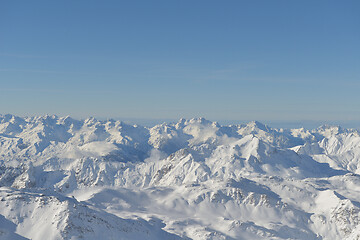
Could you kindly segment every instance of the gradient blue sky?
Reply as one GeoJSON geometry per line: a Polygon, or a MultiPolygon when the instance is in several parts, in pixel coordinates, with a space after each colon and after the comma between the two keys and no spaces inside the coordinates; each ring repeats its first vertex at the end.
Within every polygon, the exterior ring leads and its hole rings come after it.
{"type": "Polygon", "coordinates": [[[203,116],[212,120],[249,120],[294,122],[299,121],[334,121],[343,122],[360,120],[360,1],[333,1],[329,0],[305,1],[274,0],[236,1],[187,0],[141,1],[93,1],[89,0],[65,1],[0,1],[0,113],[12,113],[20,116],[46,114],[69,115],[79,118],[90,116],[120,118],[172,119],[203,116]]]}

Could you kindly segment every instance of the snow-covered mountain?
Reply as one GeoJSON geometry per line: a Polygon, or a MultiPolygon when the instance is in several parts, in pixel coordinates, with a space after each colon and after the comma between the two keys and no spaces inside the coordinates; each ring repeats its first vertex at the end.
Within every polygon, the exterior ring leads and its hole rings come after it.
{"type": "Polygon", "coordinates": [[[360,131],[333,126],[322,126],[314,130],[298,129],[275,129],[258,122],[225,126],[200,118],[187,120],[181,119],[175,123],[166,123],[150,127],[126,124],[115,120],[101,121],[91,118],[79,121],[68,117],[47,116],[23,118],[11,115],[0,115],[0,239],[206,239],[360,239],[360,131]]]}

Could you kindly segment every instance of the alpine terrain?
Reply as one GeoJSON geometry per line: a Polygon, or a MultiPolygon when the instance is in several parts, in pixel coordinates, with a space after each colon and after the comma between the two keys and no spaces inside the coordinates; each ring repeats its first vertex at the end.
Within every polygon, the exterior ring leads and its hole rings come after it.
{"type": "Polygon", "coordinates": [[[151,127],[127,124],[113,120],[101,121],[91,118],[84,120],[76,120],[69,117],[46,116],[34,117],[19,117],[11,115],[0,115],[0,239],[16,240],[69,239],[199,239],[305,239],[353,240],[360,239],[360,131],[336,126],[322,126],[314,130],[298,129],[276,129],[255,121],[246,124],[225,126],[200,118],[186,120],[182,119],[175,123],[165,123],[151,127]]]}

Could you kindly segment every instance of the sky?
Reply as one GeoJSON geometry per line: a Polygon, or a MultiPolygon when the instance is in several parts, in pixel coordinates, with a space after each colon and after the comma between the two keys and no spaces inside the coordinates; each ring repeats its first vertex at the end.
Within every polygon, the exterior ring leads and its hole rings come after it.
{"type": "Polygon", "coordinates": [[[0,2],[0,114],[10,113],[21,116],[52,114],[82,118],[93,116],[100,118],[139,119],[172,119],[202,117],[215,121],[241,121],[256,120],[266,122],[319,122],[360,123],[360,1],[305,0],[299,1],[279,0],[217,1],[207,0],[97,1],[90,0],[38,1],[5,0],[0,2]]]}

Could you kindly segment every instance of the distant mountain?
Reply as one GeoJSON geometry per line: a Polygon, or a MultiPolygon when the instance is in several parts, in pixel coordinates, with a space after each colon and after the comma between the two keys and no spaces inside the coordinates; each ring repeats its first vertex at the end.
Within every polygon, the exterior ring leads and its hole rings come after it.
{"type": "Polygon", "coordinates": [[[299,129],[275,129],[256,121],[240,125],[221,125],[203,118],[181,119],[177,122],[160,124],[152,127],[144,127],[113,120],[101,121],[92,118],[77,120],[68,117],[46,116],[23,118],[11,115],[0,115],[0,239],[145,239],[360,239],[360,134],[357,130],[325,125],[313,130],[299,129]]]}

